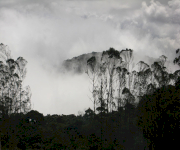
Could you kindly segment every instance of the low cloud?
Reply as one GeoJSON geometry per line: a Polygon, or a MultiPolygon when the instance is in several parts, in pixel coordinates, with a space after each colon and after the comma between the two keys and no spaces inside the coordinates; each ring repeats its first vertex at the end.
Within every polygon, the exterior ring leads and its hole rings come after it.
{"type": "Polygon", "coordinates": [[[90,105],[88,95],[88,90],[85,90],[88,81],[85,77],[62,75],[60,67],[63,60],[94,51],[98,52],[109,49],[109,47],[113,47],[118,50],[129,48],[133,49],[136,53],[142,53],[152,57],[158,57],[163,54],[167,56],[171,61],[175,56],[175,50],[180,47],[180,17],[180,3],[178,0],[166,1],[162,0],[158,1],[143,1],[139,0],[133,1],[98,1],[59,1],[55,0],[51,1],[29,1],[19,0],[15,2],[10,0],[8,1],[0,1],[0,42],[8,45],[15,59],[22,55],[28,62],[28,73],[25,83],[31,86],[33,95],[31,100],[34,104],[34,108],[45,114],[50,113],[62,113],[66,114],[71,113],[76,113],[81,110],[90,105]]]}

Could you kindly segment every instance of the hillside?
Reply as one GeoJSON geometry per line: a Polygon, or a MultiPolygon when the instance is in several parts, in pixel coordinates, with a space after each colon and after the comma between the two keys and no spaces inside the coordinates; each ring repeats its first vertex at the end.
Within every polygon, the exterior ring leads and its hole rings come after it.
{"type": "MultiPolygon", "coordinates": [[[[62,68],[63,72],[70,72],[78,74],[86,73],[85,72],[87,69],[87,60],[93,56],[95,56],[98,61],[100,62],[102,54],[102,52],[93,52],[91,53],[83,54],[79,56],[75,57],[74,57],[71,59],[64,60],[62,64],[62,68]]],[[[139,61],[143,61],[149,65],[153,64],[153,62],[158,61],[158,57],[156,58],[155,58],[148,56],[142,56],[142,54],[140,58],[138,53],[134,53],[134,64],[136,65],[139,61]]],[[[165,64],[165,65],[167,68],[169,72],[173,72],[178,69],[178,66],[175,66],[172,61],[168,60],[167,61],[165,64]]]]}

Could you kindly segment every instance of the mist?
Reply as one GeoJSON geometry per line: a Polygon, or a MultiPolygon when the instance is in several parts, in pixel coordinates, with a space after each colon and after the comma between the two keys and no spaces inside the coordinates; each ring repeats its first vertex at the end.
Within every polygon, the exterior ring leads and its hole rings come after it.
{"type": "Polygon", "coordinates": [[[66,74],[61,71],[61,65],[64,60],[69,59],[82,54],[94,52],[101,52],[112,47],[119,51],[126,48],[133,49],[135,53],[139,53],[139,60],[145,55],[152,57],[157,58],[161,55],[166,55],[170,61],[175,57],[175,50],[180,47],[180,17],[180,2],[176,0],[168,1],[142,1],[138,0],[134,1],[107,1],[55,1],[25,1],[19,0],[15,2],[9,0],[5,1],[0,1],[0,42],[9,46],[14,60],[20,56],[24,57],[28,61],[27,70],[28,70],[24,85],[30,85],[32,92],[32,100],[33,109],[40,111],[44,114],[77,114],[79,110],[81,111],[88,107],[92,107],[92,103],[89,98],[91,94],[89,91],[90,86],[87,74],[78,75],[70,73],[66,74]]]}

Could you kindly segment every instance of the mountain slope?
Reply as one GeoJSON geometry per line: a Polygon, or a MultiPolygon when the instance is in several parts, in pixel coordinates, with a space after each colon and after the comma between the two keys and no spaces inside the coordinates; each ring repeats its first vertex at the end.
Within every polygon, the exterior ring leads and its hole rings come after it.
{"type": "MultiPolygon", "coordinates": [[[[71,72],[77,74],[81,74],[86,72],[87,68],[87,60],[93,56],[95,56],[98,62],[100,62],[101,58],[102,52],[91,52],[93,53],[83,54],[79,56],[75,57],[74,57],[71,59],[70,59],[63,61],[62,66],[63,73],[64,72],[71,72]]],[[[138,53],[134,53],[134,64],[136,64],[140,61],[143,61],[149,65],[153,64],[156,61],[158,61],[158,58],[155,58],[147,56],[140,57],[138,53]]],[[[172,61],[167,61],[165,64],[165,65],[169,71],[169,72],[173,72],[178,69],[178,67],[174,65],[172,61]]]]}
{"type": "Polygon", "coordinates": [[[65,72],[71,72],[79,74],[85,73],[87,65],[87,60],[93,56],[95,56],[98,61],[100,61],[102,53],[103,52],[91,52],[93,53],[83,54],[79,56],[75,57],[74,57],[71,59],[65,60],[62,65],[64,73],[65,72]]]}

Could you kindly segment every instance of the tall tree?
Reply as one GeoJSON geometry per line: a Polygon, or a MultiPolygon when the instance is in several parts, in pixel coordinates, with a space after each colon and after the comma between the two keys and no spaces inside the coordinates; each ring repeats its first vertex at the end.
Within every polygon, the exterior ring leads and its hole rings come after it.
{"type": "Polygon", "coordinates": [[[106,97],[107,87],[107,82],[105,74],[106,70],[105,64],[101,64],[100,69],[100,71],[98,83],[99,83],[98,90],[98,105],[99,105],[96,109],[101,115],[101,117],[107,112],[109,111],[106,109],[106,105],[107,105],[105,102],[106,98],[104,97],[106,97]]]}
{"type": "Polygon", "coordinates": [[[31,94],[30,88],[31,87],[27,86],[23,89],[23,81],[26,75],[26,67],[27,61],[21,57],[19,57],[15,62],[11,57],[10,52],[4,44],[0,44],[0,60],[1,58],[0,67],[0,94],[1,92],[0,99],[0,104],[2,120],[4,121],[9,120],[10,117],[12,113],[16,113],[21,112],[25,113],[29,111],[31,106],[30,104],[31,94]]]}
{"type": "Polygon", "coordinates": [[[119,53],[120,52],[116,50],[113,48],[108,49],[110,50],[104,51],[103,51],[101,59],[102,64],[105,64],[106,66],[106,75],[108,82],[107,81],[108,86],[107,91],[108,91],[107,102],[107,111],[112,111],[113,107],[114,105],[115,107],[115,103],[113,101],[114,97],[114,93],[115,89],[114,90],[113,84],[115,80],[114,75],[115,77],[115,69],[121,64],[122,60],[120,57],[119,53]]]}
{"type": "Polygon", "coordinates": [[[179,117],[180,99],[180,91],[178,86],[174,87],[176,86],[168,85],[170,86],[163,86],[163,87],[156,90],[153,94],[145,95],[142,98],[138,106],[139,114],[138,116],[139,118],[138,126],[142,129],[145,138],[150,140],[151,144],[150,146],[152,150],[153,149],[157,148],[158,149],[162,149],[167,148],[168,145],[170,149],[171,147],[175,148],[178,144],[179,126],[178,115],[179,117]],[[162,143],[159,142],[162,141],[162,143]]]}
{"type": "Polygon", "coordinates": [[[126,68],[123,68],[119,66],[119,67],[116,68],[117,75],[116,73],[117,77],[117,79],[116,83],[118,84],[117,93],[118,93],[117,96],[117,100],[118,110],[121,106],[122,108],[122,101],[123,103],[122,96],[122,91],[125,87],[126,83],[126,76],[127,72],[128,72],[126,68]]]}
{"type": "Polygon", "coordinates": [[[149,68],[149,65],[142,61],[141,61],[137,63],[138,69],[138,74],[137,72],[138,76],[138,86],[139,84],[138,89],[138,94],[139,92],[138,96],[141,96],[145,94],[149,80],[148,80],[151,75],[151,72],[149,68]]]}
{"type": "Polygon", "coordinates": [[[97,99],[98,101],[98,88],[97,86],[98,84],[99,72],[100,74],[99,70],[99,66],[98,64],[95,56],[93,56],[87,60],[87,73],[90,79],[92,86],[92,92],[91,90],[93,97],[94,113],[95,114],[97,99]]]}
{"type": "Polygon", "coordinates": [[[124,62],[124,64],[129,73],[128,76],[129,74],[128,78],[128,82],[126,83],[128,83],[128,87],[131,92],[131,87],[130,89],[131,85],[130,80],[130,72],[131,72],[133,67],[134,67],[132,63],[133,63],[133,58],[134,60],[133,54],[133,50],[129,49],[125,49],[127,50],[123,50],[120,52],[120,56],[124,62]]]}

